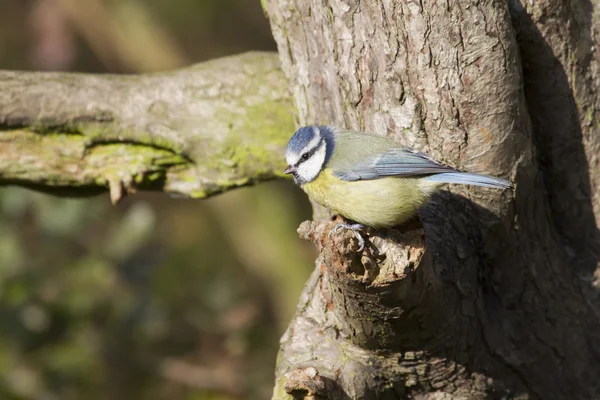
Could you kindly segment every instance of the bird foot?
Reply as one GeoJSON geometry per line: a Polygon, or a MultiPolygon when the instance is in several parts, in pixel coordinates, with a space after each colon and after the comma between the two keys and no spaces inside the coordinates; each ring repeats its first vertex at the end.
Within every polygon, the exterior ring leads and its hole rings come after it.
{"type": "Polygon", "coordinates": [[[360,231],[366,229],[366,226],[358,223],[353,224],[343,223],[337,223],[330,231],[327,238],[331,238],[332,234],[342,229],[348,229],[353,231],[354,235],[358,242],[359,246],[358,252],[360,252],[364,249],[365,245],[365,241],[360,231]]]}

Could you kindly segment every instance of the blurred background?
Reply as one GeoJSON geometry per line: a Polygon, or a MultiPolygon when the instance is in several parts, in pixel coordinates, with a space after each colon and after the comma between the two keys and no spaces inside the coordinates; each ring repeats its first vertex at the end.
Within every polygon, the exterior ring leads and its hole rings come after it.
{"type": "MultiPolygon", "coordinates": [[[[294,311],[298,297],[314,263],[313,246],[297,238],[296,229],[301,221],[310,218],[310,205],[302,193],[289,182],[271,182],[202,201],[173,199],[161,194],[140,193],[113,207],[107,195],[89,199],[62,199],[12,187],[0,187],[0,399],[270,399],[278,341],[294,311]]],[[[222,56],[252,50],[276,50],[260,0],[0,0],[0,69],[77,71],[99,73],[137,73],[167,70],[222,56]]]]}

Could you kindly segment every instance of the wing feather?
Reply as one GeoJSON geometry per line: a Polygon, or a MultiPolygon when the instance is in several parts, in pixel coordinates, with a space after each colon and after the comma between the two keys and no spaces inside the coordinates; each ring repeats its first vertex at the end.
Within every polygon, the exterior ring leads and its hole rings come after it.
{"type": "Polygon", "coordinates": [[[364,180],[369,180],[393,176],[404,177],[435,174],[439,173],[455,171],[455,169],[437,162],[423,153],[414,150],[406,147],[397,147],[386,150],[383,154],[374,155],[350,167],[348,165],[334,170],[334,174],[343,180],[349,181],[364,180]]]}

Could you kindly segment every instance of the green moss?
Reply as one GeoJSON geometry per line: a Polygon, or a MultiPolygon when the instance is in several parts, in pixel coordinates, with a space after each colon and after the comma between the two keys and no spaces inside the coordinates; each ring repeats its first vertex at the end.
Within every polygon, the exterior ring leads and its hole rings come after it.
{"type": "MultiPolygon", "coordinates": [[[[84,184],[105,188],[108,177],[120,180],[130,176],[136,186],[161,190],[165,185],[172,184],[178,186],[178,191],[189,190],[184,193],[196,198],[205,198],[236,187],[251,185],[259,181],[285,177],[282,172],[285,165],[284,148],[294,129],[294,123],[291,103],[287,100],[267,100],[251,105],[241,104],[237,112],[226,108],[219,110],[220,119],[233,121],[224,143],[214,140],[207,150],[206,138],[199,138],[193,147],[193,161],[180,151],[181,144],[175,145],[166,139],[141,132],[115,132],[116,125],[82,122],[54,126],[39,124],[34,131],[24,130],[12,132],[15,141],[26,142],[31,148],[30,152],[48,160],[48,164],[58,166],[39,173],[45,185],[68,185],[76,188],[84,184]],[[218,178],[210,184],[200,181],[206,172],[218,178]],[[73,170],[62,170],[69,162],[67,157],[71,157],[72,163],[80,166],[73,170]]],[[[246,90],[257,92],[257,88],[253,87],[246,90]]],[[[38,179],[30,175],[31,180],[38,179]]]]}
{"type": "Polygon", "coordinates": [[[151,182],[155,182],[159,180],[164,179],[164,173],[158,172],[153,172],[145,175],[145,179],[151,181],[151,182]]]}
{"type": "MultiPolygon", "coordinates": [[[[291,106],[285,102],[268,101],[253,105],[244,107],[244,114],[241,118],[239,113],[226,108],[219,109],[220,119],[233,121],[227,134],[224,142],[208,144],[213,148],[208,149],[205,140],[202,155],[202,167],[216,170],[218,175],[226,178],[216,181],[219,187],[218,192],[234,187],[245,186],[260,180],[274,179],[283,175],[282,171],[285,165],[283,151],[286,143],[294,128],[293,118],[290,112],[291,106]]],[[[198,196],[203,193],[194,192],[194,197],[198,196]]]]}
{"type": "Polygon", "coordinates": [[[285,385],[286,381],[284,377],[280,377],[280,378],[276,380],[275,386],[272,399],[277,400],[283,400],[292,399],[293,397],[287,394],[285,390],[285,385]]]}
{"type": "Polygon", "coordinates": [[[268,101],[247,108],[245,117],[239,131],[243,137],[232,137],[229,141],[228,146],[235,150],[233,162],[240,165],[250,163],[257,165],[279,165],[284,166],[284,155],[283,151],[291,135],[294,131],[294,122],[290,104],[273,101],[268,101]],[[244,143],[243,147],[235,147],[240,143],[244,143]]]}

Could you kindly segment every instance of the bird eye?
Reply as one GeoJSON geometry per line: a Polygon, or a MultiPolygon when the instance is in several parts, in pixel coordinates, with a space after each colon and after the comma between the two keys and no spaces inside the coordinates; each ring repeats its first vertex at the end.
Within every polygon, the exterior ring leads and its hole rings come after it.
{"type": "Polygon", "coordinates": [[[304,161],[308,160],[309,156],[308,153],[304,153],[301,157],[301,160],[304,161]]]}

